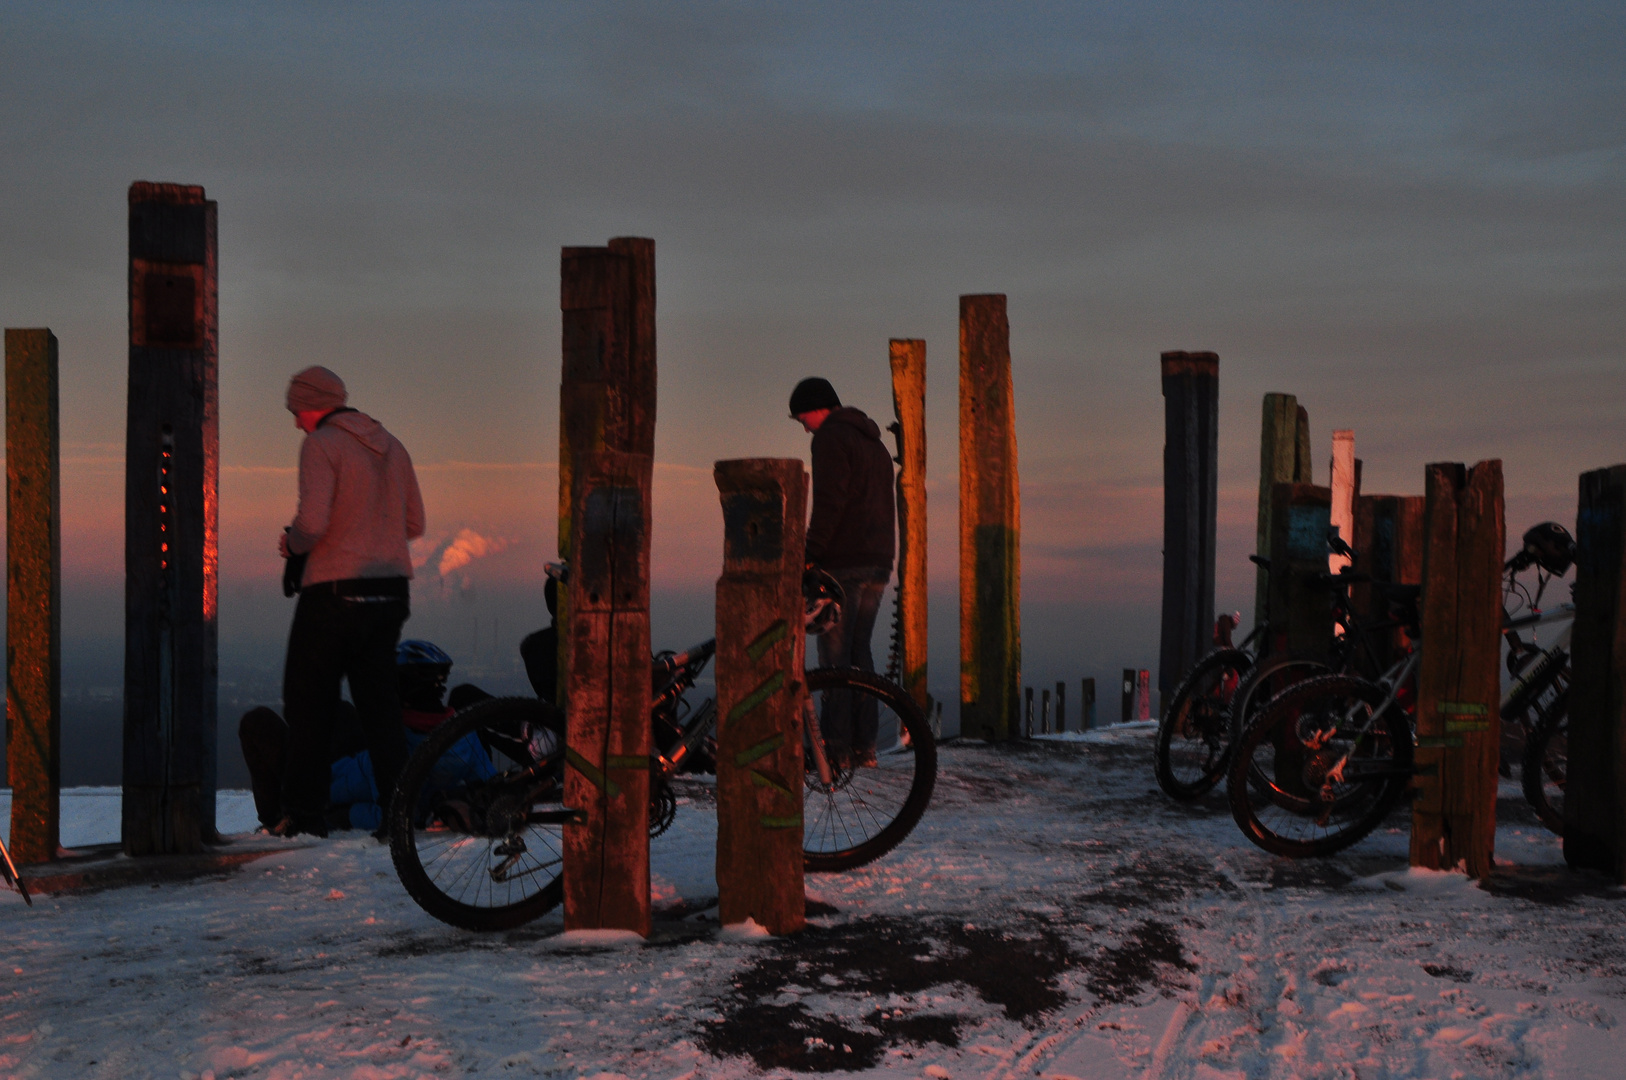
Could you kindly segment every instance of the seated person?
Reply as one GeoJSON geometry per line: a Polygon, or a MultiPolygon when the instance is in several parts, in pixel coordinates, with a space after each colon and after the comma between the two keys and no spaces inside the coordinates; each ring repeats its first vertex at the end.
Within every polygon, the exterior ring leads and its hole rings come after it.
{"type": "MultiPolygon", "coordinates": [[[[340,700],[330,733],[330,789],[326,823],[329,829],[361,828],[379,834],[384,826],[383,813],[354,705],[340,700]]],[[[396,653],[403,722],[409,750],[414,750],[440,725],[458,711],[445,701],[446,684],[453,662],[445,652],[428,641],[402,640],[396,653]]],[[[282,777],[288,734],[287,724],[274,710],[261,706],[246,713],[240,722],[239,738],[250,773],[257,815],[266,829],[282,819],[282,777]]],[[[492,768],[472,733],[467,748],[455,747],[442,761],[456,763],[452,771],[481,778],[492,768]]],[[[491,696],[467,683],[452,690],[452,703],[462,708],[491,696]]],[[[447,775],[447,783],[464,777],[447,775]]]]}
{"type": "Polygon", "coordinates": [[[548,626],[527,636],[520,645],[520,653],[530,682],[539,700],[552,704],[558,703],[557,690],[558,656],[559,640],[557,624],[558,579],[549,576],[544,588],[544,598],[551,621],[548,626]]]}

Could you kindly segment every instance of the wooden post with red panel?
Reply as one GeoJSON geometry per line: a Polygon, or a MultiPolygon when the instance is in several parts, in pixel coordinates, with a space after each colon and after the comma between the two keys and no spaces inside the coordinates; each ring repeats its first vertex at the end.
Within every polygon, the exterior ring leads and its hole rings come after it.
{"type": "Polygon", "coordinates": [[[808,694],[804,677],[803,599],[801,589],[808,482],[800,459],[748,459],[717,462],[714,472],[724,515],[724,562],[716,593],[717,783],[718,835],[716,861],[720,920],[725,924],[743,924],[749,917],[775,935],[799,931],[805,923],[803,832],[803,720],[808,694]]]}
{"type": "Polygon", "coordinates": [[[961,734],[991,741],[1021,737],[1021,711],[1019,484],[1006,298],[1002,293],[960,297],[960,496],[961,734]]]}
{"type": "Polygon", "coordinates": [[[1501,575],[1505,542],[1501,461],[1489,459],[1468,468],[1456,463],[1432,464],[1426,468],[1422,597],[1422,649],[1417,678],[1417,797],[1413,804],[1410,862],[1415,867],[1450,870],[1462,865],[1470,877],[1483,878],[1492,873],[1500,732],[1501,575]]]}
{"type": "Polygon", "coordinates": [[[1576,539],[1575,617],[1573,626],[1572,673],[1569,695],[1567,775],[1564,791],[1563,855],[1570,866],[1597,870],[1626,885],[1626,604],[1622,601],[1626,580],[1626,464],[1581,474],[1576,539]]]}
{"type": "Polygon", "coordinates": [[[196,852],[216,837],[217,622],[219,429],[218,416],[217,207],[199,186],[137,182],[129,190],[129,336],[125,508],[125,632],[122,838],[125,853],[132,855],[196,852]]]}
{"type": "Polygon", "coordinates": [[[49,329],[5,329],[7,519],[6,704],[6,755],[11,797],[10,851],[17,864],[43,863],[56,858],[60,842],[61,515],[60,510],[58,341],[49,329]]]}
{"type": "Polygon", "coordinates": [[[924,408],[925,376],[925,341],[916,339],[893,339],[888,343],[900,464],[897,480],[898,547],[899,681],[924,711],[928,708],[927,671],[927,603],[926,454],[924,408]]]}
{"type": "Polygon", "coordinates": [[[571,566],[568,588],[560,590],[562,692],[569,718],[564,804],[582,812],[582,820],[565,828],[564,899],[566,929],[624,929],[647,936],[650,929],[648,817],[650,730],[649,558],[656,380],[653,240],[621,238],[602,248],[564,248],[561,260],[562,356],[561,385],[560,550],[571,566]]]}

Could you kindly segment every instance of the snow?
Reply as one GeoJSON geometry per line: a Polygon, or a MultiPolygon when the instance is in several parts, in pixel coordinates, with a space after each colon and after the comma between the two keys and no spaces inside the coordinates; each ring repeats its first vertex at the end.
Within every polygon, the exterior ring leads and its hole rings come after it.
{"type": "MultiPolygon", "coordinates": [[[[0,1077],[380,1078],[468,1075],[670,1080],[825,1072],[907,1077],[1014,1078],[1616,1077],[1626,1053],[1626,891],[1563,869],[1559,847],[1505,784],[1497,840],[1498,874],[1487,890],[1456,874],[1408,870],[1405,815],[1337,858],[1297,863],[1268,856],[1243,840],[1218,795],[1184,808],[1154,790],[1147,727],[1126,725],[1014,747],[944,746],[935,802],[915,834],[890,856],[857,872],[809,877],[815,913],[805,934],[786,938],[724,934],[715,922],[714,819],[707,787],[686,783],[675,826],[651,845],[657,929],[648,943],[563,932],[558,911],[508,934],[474,935],[436,923],[403,893],[384,848],[360,833],[275,853],[226,878],[40,899],[33,910],[0,893],[0,970],[11,973],[0,1001],[0,1077]]],[[[64,841],[83,844],[117,837],[117,793],[95,788],[64,794],[64,841]]],[[[222,792],[221,823],[253,824],[246,793],[222,792]]]]}

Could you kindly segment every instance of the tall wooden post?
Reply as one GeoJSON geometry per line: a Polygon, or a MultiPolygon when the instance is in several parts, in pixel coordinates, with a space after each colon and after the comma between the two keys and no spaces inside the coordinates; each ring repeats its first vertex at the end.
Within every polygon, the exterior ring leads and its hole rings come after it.
{"type": "MultiPolygon", "coordinates": [[[[1357,550],[1354,571],[1370,576],[1374,583],[1418,584],[1422,582],[1424,497],[1420,496],[1358,495],[1355,502],[1353,547],[1357,550]]],[[[1368,620],[1387,616],[1386,596],[1371,585],[1361,583],[1351,587],[1352,605],[1357,614],[1368,620]]],[[[1380,671],[1366,673],[1374,677],[1394,661],[1396,651],[1409,645],[1405,630],[1397,628],[1381,639],[1369,638],[1380,671]]]]}
{"type": "Polygon", "coordinates": [[[1431,869],[1451,869],[1463,864],[1469,877],[1484,878],[1493,868],[1499,737],[1501,574],[1505,538],[1501,462],[1489,459],[1466,470],[1461,464],[1430,464],[1426,471],[1421,659],[1417,679],[1417,797],[1413,805],[1410,864],[1431,869]]]}
{"type": "Polygon", "coordinates": [[[1056,733],[1066,733],[1066,727],[1065,689],[1066,685],[1064,681],[1058,681],[1055,686],[1056,702],[1056,733]]]}
{"type": "Polygon", "coordinates": [[[799,459],[749,459],[717,462],[714,471],[724,517],[724,562],[716,599],[716,678],[718,715],[717,792],[718,839],[716,861],[720,919],[726,925],[752,919],[776,935],[794,932],[806,923],[803,866],[803,719],[806,702],[801,588],[808,481],[799,459]]]}
{"type": "Polygon", "coordinates": [[[1135,719],[1136,711],[1136,697],[1138,682],[1138,669],[1123,669],[1121,722],[1127,723],[1135,719]]]}
{"type": "Polygon", "coordinates": [[[960,297],[960,497],[961,733],[990,741],[1021,736],[1019,692],[1021,681],[1020,604],[1019,484],[1006,298],[1002,293],[960,297]]]}
{"type": "Polygon", "coordinates": [[[561,395],[561,553],[572,567],[569,588],[560,590],[562,682],[569,720],[565,804],[583,811],[584,821],[565,830],[565,922],[568,929],[624,929],[647,935],[650,928],[648,820],[650,728],[649,554],[656,380],[653,240],[620,238],[605,248],[564,248],[560,259],[563,348],[561,395]]]}
{"type": "Polygon", "coordinates": [[[45,862],[55,858],[60,844],[60,767],[61,547],[59,450],[58,342],[49,329],[5,329],[6,398],[7,620],[6,748],[9,783],[12,789],[10,851],[18,864],[45,862]]]}
{"type": "Polygon", "coordinates": [[[137,182],[129,190],[129,361],[126,446],[123,847],[131,855],[198,851],[215,836],[217,698],[218,423],[217,207],[199,186],[137,182]]]}
{"type": "Polygon", "coordinates": [[[1582,473],[1580,480],[1571,681],[1569,697],[1568,761],[1564,800],[1564,856],[1571,867],[1598,869],[1620,883],[1626,883],[1626,605],[1621,594],[1626,585],[1626,464],[1582,473]]]}
{"type": "Polygon", "coordinates": [[[1090,730],[1096,726],[1096,686],[1094,677],[1081,678],[1080,714],[1081,730],[1090,730]]]}
{"type": "MultiPolygon", "coordinates": [[[[1331,493],[1330,526],[1338,529],[1342,541],[1354,547],[1354,503],[1357,493],[1357,482],[1354,451],[1354,431],[1346,429],[1333,431],[1333,450],[1331,462],[1329,485],[1331,493]]],[[[1329,572],[1338,573],[1352,564],[1350,557],[1328,553],[1329,572]]]]}
{"type": "Polygon", "coordinates": [[[1271,531],[1267,552],[1270,563],[1269,615],[1272,652],[1304,658],[1324,660],[1329,652],[1333,625],[1331,592],[1317,580],[1327,571],[1327,537],[1330,524],[1331,493],[1328,488],[1305,484],[1277,483],[1272,490],[1271,531]]]}
{"type": "Polygon", "coordinates": [[[925,341],[917,339],[890,339],[889,352],[900,466],[897,481],[897,511],[899,523],[898,569],[898,604],[901,636],[900,681],[923,710],[928,707],[927,670],[927,603],[926,454],[924,411],[925,375],[925,341]]]}
{"type": "MultiPolygon", "coordinates": [[[[1257,554],[1268,554],[1273,533],[1272,492],[1277,483],[1313,483],[1313,472],[1310,458],[1308,415],[1293,395],[1268,393],[1263,398],[1260,477],[1257,517],[1257,554]]],[[[1263,568],[1257,570],[1255,624],[1266,620],[1269,609],[1269,576],[1263,568]]]]}
{"type": "Polygon", "coordinates": [[[1180,680],[1209,650],[1213,623],[1217,514],[1218,355],[1211,352],[1165,352],[1160,355],[1162,391],[1165,402],[1163,582],[1158,684],[1163,704],[1171,700],[1180,680]]]}

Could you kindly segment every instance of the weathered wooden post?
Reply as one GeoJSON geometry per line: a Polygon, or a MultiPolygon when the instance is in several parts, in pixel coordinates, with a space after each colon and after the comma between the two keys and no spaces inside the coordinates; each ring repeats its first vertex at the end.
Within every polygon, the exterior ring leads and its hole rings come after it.
{"type": "MultiPolygon", "coordinates": [[[[1358,495],[1355,504],[1353,546],[1358,554],[1353,569],[1379,583],[1420,584],[1422,580],[1424,498],[1420,496],[1358,495]]],[[[1378,588],[1362,583],[1351,587],[1352,605],[1357,613],[1368,620],[1387,616],[1387,597],[1378,588]]],[[[1409,645],[1404,629],[1397,628],[1381,639],[1369,638],[1380,671],[1367,673],[1375,676],[1393,662],[1398,650],[1409,645]]]]}
{"type": "Polygon", "coordinates": [[[1626,464],[1582,473],[1580,479],[1571,680],[1569,698],[1567,777],[1564,792],[1564,856],[1570,867],[1600,870],[1618,882],[1626,883],[1626,605],[1621,602],[1626,582],[1626,464]]]}
{"type": "Polygon", "coordinates": [[[897,599],[901,637],[900,682],[922,708],[928,708],[927,671],[927,603],[926,452],[924,410],[925,374],[925,341],[917,339],[890,339],[889,354],[898,440],[897,510],[899,526],[897,599]]]}
{"type": "Polygon", "coordinates": [[[1041,696],[1040,723],[1040,734],[1051,734],[1050,722],[1051,710],[1051,692],[1049,688],[1043,688],[1041,696]]]}
{"type": "Polygon", "coordinates": [[[1333,631],[1332,594],[1318,579],[1327,572],[1327,539],[1330,522],[1331,489],[1306,484],[1278,483],[1272,488],[1271,531],[1266,549],[1271,569],[1268,613],[1272,652],[1302,658],[1324,660],[1328,655],[1333,631]]]}
{"type": "MultiPolygon", "coordinates": [[[[1268,555],[1274,530],[1272,514],[1274,486],[1279,482],[1311,484],[1313,475],[1309,446],[1309,428],[1307,412],[1299,406],[1294,395],[1267,393],[1263,400],[1260,478],[1257,518],[1257,554],[1268,555]]],[[[1269,613],[1269,574],[1261,567],[1257,572],[1255,623],[1263,622],[1269,613]]]]}
{"type": "Polygon", "coordinates": [[[1127,723],[1134,719],[1135,713],[1135,699],[1137,680],[1137,669],[1123,669],[1122,690],[1122,705],[1121,722],[1127,723]]]}
{"type": "Polygon", "coordinates": [[[129,188],[129,336],[125,508],[125,632],[122,836],[124,852],[131,855],[195,852],[215,838],[217,697],[218,429],[217,206],[199,186],[137,182],[129,188]]]}
{"type": "Polygon", "coordinates": [[[1504,550],[1502,462],[1489,459],[1466,470],[1462,464],[1430,464],[1426,470],[1421,658],[1417,678],[1417,797],[1413,805],[1410,863],[1428,869],[1451,869],[1463,864],[1469,877],[1482,878],[1492,873],[1499,747],[1501,573],[1504,550]]]}
{"type": "MultiPolygon", "coordinates": [[[[1356,464],[1354,454],[1354,431],[1346,429],[1333,431],[1333,452],[1331,461],[1329,485],[1331,494],[1330,515],[1330,526],[1338,529],[1341,539],[1354,548],[1354,502],[1357,495],[1356,464]]],[[[1347,556],[1329,553],[1328,558],[1329,573],[1338,573],[1351,565],[1352,560],[1347,556]]]]}
{"type": "Polygon", "coordinates": [[[1032,687],[1024,687],[1024,703],[1022,737],[1031,738],[1034,733],[1034,696],[1032,687]]]}
{"type": "Polygon", "coordinates": [[[1066,733],[1065,689],[1066,685],[1064,681],[1058,681],[1055,686],[1056,702],[1056,733],[1066,733]]]}
{"type": "Polygon", "coordinates": [[[624,929],[648,936],[650,928],[648,821],[650,726],[649,548],[655,411],[654,244],[648,239],[618,238],[604,248],[564,248],[561,257],[562,339],[561,438],[561,553],[571,564],[569,588],[560,591],[562,681],[569,718],[565,803],[583,812],[583,821],[565,829],[564,902],[566,929],[624,929]]]}
{"type": "Polygon", "coordinates": [[[60,846],[60,781],[61,541],[59,449],[58,341],[49,329],[5,329],[7,518],[7,641],[6,748],[11,800],[10,852],[18,865],[54,860],[60,846]]]}
{"type": "Polygon", "coordinates": [[[993,740],[1020,736],[1019,692],[1021,687],[1019,489],[1006,298],[1002,293],[960,297],[960,498],[961,734],[993,740]]]}
{"type": "Polygon", "coordinates": [[[1081,678],[1080,716],[1081,730],[1090,730],[1096,726],[1096,686],[1094,677],[1081,678]]]}
{"type": "Polygon", "coordinates": [[[1165,402],[1163,582],[1158,683],[1163,704],[1169,703],[1181,679],[1209,650],[1213,623],[1217,512],[1218,355],[1211,352],[1163,352],[1160,359],[1162,390],[1165,402]]]}
{"type": "Polygon", "coordinates": [[[805,922],[803,863],[803,720],[806,701],[801,588],[808,482],[800,459],[748,459],[717,462],[714,471],[724,517],[724,563],[716,594],[716,678],[718,714],[717,793],[718,836],[716,862],[720,921],[736,925],[751,918],[775,935],[801,930],[805,922]]]}

